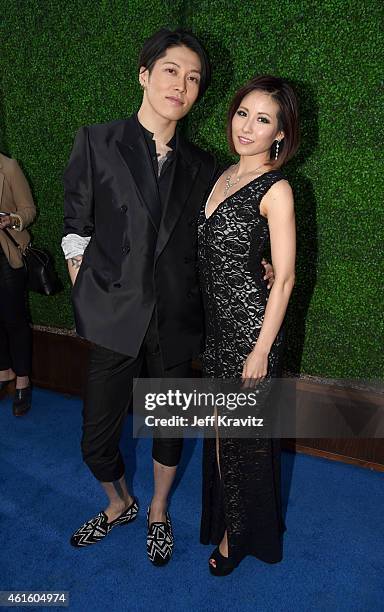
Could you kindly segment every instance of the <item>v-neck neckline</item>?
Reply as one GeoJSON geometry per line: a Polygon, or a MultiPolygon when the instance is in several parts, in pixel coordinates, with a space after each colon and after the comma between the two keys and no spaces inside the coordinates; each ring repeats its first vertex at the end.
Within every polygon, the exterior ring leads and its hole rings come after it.
{"type": "Polygon", "coordinates": [[[218,183],[221,177],[219,177],[213,187],[205,205],[204,210],[204,216],[206,221],[210,220],[211,218],[222,205],[226,202],[232,197],[233,197],[247,187],[262,177],[268,174],[278,171],[277,169],[273,169],[259,175],[241,187],[236,191],[228,196],[222,201],[218,204],[212,213],[207,217],[206,213],[207,211],[207,207],[213,194],[218,183]]]}

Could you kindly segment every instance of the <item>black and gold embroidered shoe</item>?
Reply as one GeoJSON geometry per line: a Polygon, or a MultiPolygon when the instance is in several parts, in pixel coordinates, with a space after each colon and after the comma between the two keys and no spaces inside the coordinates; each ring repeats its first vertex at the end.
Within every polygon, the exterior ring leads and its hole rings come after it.
{"type": "Polygon", "coordinates": [[[169,513],[166,511],[166,522],[154,522],[149,525],[150,506],[148,507],[147,514],[147,525],[148,529],[147,534],[147,552],[149,560],[156,566],[162,566],[168,563],[173,553],[174,541],[171,521],[169,513]]]}
{"type": "Polygon", "coordinates": [[[70,540],[71,545],[75,547],[84,547],[94,544],[98,542],[109,534],[113,527],[120,525],[124,525],[134,521],[138,513],[138,503],[135,497],[133,502],[119,517],[108,523],[108,518],[104,511],[102,511],[96,516],[85,523],[76,531],[75,531],[70,540]]]}

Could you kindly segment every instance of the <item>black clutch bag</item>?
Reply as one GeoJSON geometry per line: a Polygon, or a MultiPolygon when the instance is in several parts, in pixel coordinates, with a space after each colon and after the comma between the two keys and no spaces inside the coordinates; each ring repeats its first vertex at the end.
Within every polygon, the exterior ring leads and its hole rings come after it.
{"type": "MultiPolygon", "coordinates": [[[[30,245],[21,253],[24,266],[27,273],[27,285],[29,290],[45,295],[53,295],[59,292],[62,287],[56,271],[54,265],[52,257],[47,250],[34,247],[30,245]]],[[[21,248],[18,243],[5,228],[4,231],[12,243],[19,249],[21,248]]]]}

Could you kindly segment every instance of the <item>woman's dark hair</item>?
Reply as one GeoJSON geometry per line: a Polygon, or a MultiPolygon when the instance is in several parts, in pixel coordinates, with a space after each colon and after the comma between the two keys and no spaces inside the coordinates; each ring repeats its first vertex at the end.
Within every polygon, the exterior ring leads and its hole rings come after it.
{"type": "Polygon", "coordinates": [[[275,161],[276,144],[276,140],[273,144],[270,151],[270,163],[275,168],[279,168],[293,157],[298,148],[299,142],[298,101],[292,88],[287,82],[280,78],[269,75],[254,76],[250,81],[237,91],[231,103],[228,114],[227,127],[227,137],[230,148],[233,153],[236,153],[232,136],[232,120],[244,97],[248,94],[254,91],[261,91],[270,95],[277,102],[279,109],[277,115],[278,125],[278,129],[284,131],[284,138],[280,141],[278,159],[275,161]]]}
{"type": "Polygon", "coordinates": [[[139,58],[139,68],[143,66],[151,73],[152,68],[157,60],[165,56],[167,49],[172,47],[185,46],[197,54],[200,59],[201,65],[201,73],[198,100],[202,96],[210,84],[211,78],[211,67],[207,53],[202,45],[196,37],[191,33],[185,30],[177,29],[173,31],[163,28],[155,33],[144,42],[139,58]]]}

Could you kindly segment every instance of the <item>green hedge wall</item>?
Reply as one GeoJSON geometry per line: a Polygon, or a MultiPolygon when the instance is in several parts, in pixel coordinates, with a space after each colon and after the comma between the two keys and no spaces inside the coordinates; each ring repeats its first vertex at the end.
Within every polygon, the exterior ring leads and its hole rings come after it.
{"type": "Polygon", "coordinates": [[[316,0],[312,2],[293,0],[246,2],[239,0],[168,1],[72,0],[66,3],[8,0],[2,11],[1,36],[0,149],[19,160],[31,184],[40,215],[32,230],[36,243],[44,244],[54,252],[67,291],[51,298],[31,296],[33,322],[67,328],[73,325],[66,268],[59,248],[62,220],[62,172],[68,158],[75,131],[81,125],[125,117],[137,109],[141,99],[136,74],[137,55],[144,38],[163,25],[188,27],[204,41],[214,64],[213,86],[183,125],[192,140],[217,154],[222,161],[229,161],[225,139],[225,114],[235,89],[255,73],[271,73],[290,79],[299,95],[302,121],[302,143],[299,155],[286,169],[295,193],[298,227],[297,283],[289,310],[289,340],[286,360],[288,369],[312,375],[351,378],[376,378],[382,376],[382,264],[380,230],[383,226],[382,203],[383,185],[379,166],[383,144],[383,9],[381,0],[316,0]]]}

